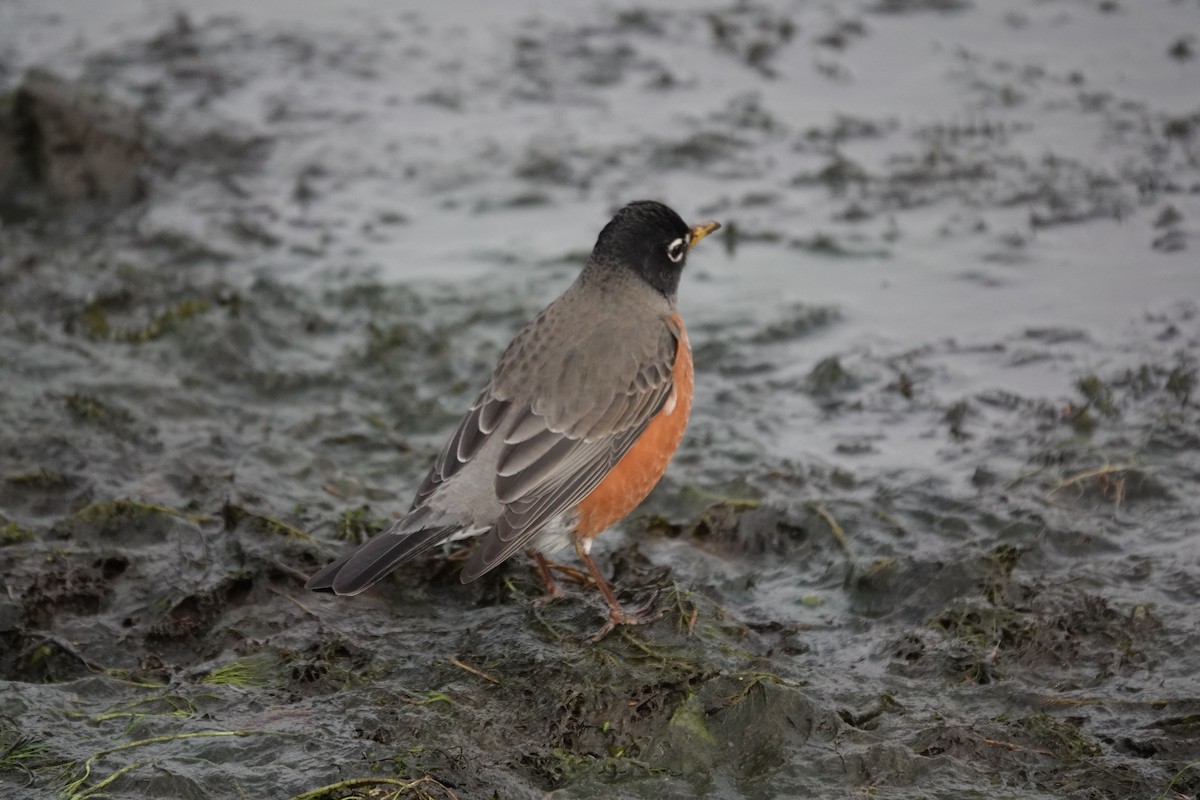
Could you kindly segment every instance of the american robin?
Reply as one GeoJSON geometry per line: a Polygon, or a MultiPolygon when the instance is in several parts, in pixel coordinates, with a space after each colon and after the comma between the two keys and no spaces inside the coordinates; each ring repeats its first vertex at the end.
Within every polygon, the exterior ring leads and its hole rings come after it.
{"type": "Polygon", "coordinates": [[[694,369],[686,331],[676,308],[677,289],[690,248],[721,226],[710,220],[689,227],[676,212],[656,201],[630,202],[601,230],[588,263],[572,285],[519,331],[420,486],[408,513],[381,533],[310,578],[305,588],[349,595],[360,593],[405,563],[444,542],[472,536],[483,537],[460,573],[464,583],[478,579],[520,550],[530,550],[549,589],[552,583],[543,553],[573,545],[609,607],[608,621],[594,638],[598,639],[618,625],[649,621],[646,613],[625,611],[590,555],[593,538],[637,507],[659,481],[681,441],[691,409],[694,369]]]}

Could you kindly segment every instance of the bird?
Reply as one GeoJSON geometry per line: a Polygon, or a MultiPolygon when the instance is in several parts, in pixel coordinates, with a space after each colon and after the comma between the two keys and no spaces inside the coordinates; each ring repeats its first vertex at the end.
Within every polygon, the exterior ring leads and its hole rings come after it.
{"type": "Polygon", "coordinates": [[[608,607],[607,621],[590,639],[598,640],[619,626],[652,621],[648,608],[625,610],[590,554],[595,537],[634,510],[658,483],[683,438],[693,399],[693,364],[686,330],[677,308],[678,288],[690,249],[721,226],[711,219],[689,226],[675,211],[658,201],[629,202],[601,229],[591,254],[574,282],[518,332],[502,354],[487,384],[472,403],[417,490],[409,510],[386,529],[310,577],[306,589],[355,596],[410,561],[446,542],[472,537],[482,539],[460,572],[463,584],[480,578],[520,551],[529,552],[548,591],[559,593],[544,554],[573,546],[608,607]]]}

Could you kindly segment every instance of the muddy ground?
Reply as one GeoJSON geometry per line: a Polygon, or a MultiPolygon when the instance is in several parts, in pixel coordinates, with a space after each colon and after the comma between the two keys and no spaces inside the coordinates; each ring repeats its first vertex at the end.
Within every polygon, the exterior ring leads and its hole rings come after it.
{"type": "Polygon", "coordinates": [[[380,1],[163,5],[14,1],[0,9],[0,798],[534,798],[539,797],[1194,798],[1200,789],[1200,10],[1196,2],[926,2],[671,4],[572,7],[537,1],[438,11],[380,1]],[[696,355],[697,397],[688,439],[659,490],[597,548],[623,599],[661,608],[661,620],[587,644],[604,611],[590,588],[539,607],[540,583],[520,559],[469,587],[456,579],[463,550],[438,552],[357,599],[305,594],[305,576],[397,514],[513,331],[571,280],[613,207],[646,196],[726,226],[691,259],[680,300],[696,355]]]}

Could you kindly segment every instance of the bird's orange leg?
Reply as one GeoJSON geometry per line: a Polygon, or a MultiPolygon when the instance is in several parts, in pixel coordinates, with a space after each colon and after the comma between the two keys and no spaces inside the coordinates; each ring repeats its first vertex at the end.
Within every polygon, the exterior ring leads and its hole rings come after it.
{"type": "Polygon", "coordinates": [[[565,578],[582,586],[592,583],[592,578],[587,574],[572,566],[546,559],[547,566],[551,569],[559,572],[565,578]]]}
{"type": "Polygon", "coordinates": [[[526,554],[534,561],[534,569],[544,586],[545,594],[533,601],[534,607],[540,607],[566,595],[560,584],[554,578],[550,570],[550,563],[539,551],[529,550],[526,554]]]}
{"type": "Polygon", "coordinates": [[[535,550],[527,550],[526,555],[537,562],[534,567],[545,585],[548,580],[553,582],[553,571],[557,571],[568,580],[583,585],[592,583],[591,577],[584,572],[574,567],[554,560],[535,550]]]}
{"type": "Polygon", "coordinates": [[[634,625],[650,623],[662,617],[665,611],[661,610],[656,613],[650,613],[658,592],[654,593],[646,604],[631,612],[626,611],[621,605],[612,589],[604,578],[595,562],[584,549],[582,540],[577,538],[575,544],[577,554],[584,563],[609,607],[609,617],[603,627],[588,639],[593,642],[598,641],[606,636],[619,625],[634,625]]]}

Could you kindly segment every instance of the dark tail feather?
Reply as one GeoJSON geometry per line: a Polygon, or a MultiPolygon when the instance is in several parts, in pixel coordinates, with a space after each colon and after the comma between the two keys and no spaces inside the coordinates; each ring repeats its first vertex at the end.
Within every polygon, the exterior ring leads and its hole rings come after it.
{"type": "Polygon", "coordinates": [[[421,529],[405,535],[387,532],[377,535],[346,556],[325,567],[306,582],[305,589],[317,591],[329,591],[339,595],[356,595],[378,582],[404,563],[431,549],[460,529],[456,526],[421,529]]]}
{"type": "Polygon", "coordinates": [[[319,591],[333,592],[333,582],[339,571],[357,551],[352,551],[351,553],[328,565],[308,579],[305,585],[306,590],[319,591]]]}

